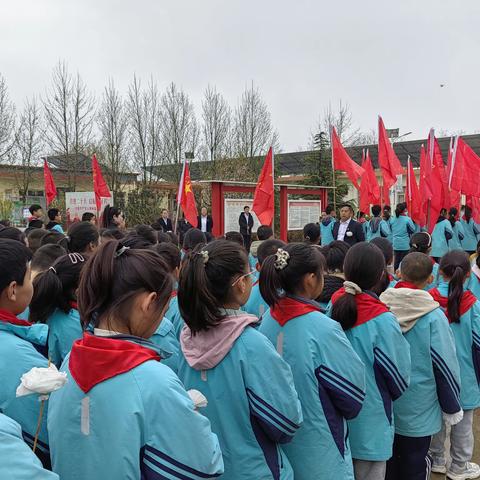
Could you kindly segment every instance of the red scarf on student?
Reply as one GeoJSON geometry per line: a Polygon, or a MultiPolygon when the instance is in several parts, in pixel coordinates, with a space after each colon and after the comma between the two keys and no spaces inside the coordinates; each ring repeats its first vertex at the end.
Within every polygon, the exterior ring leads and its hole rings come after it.
{"type": "Polygon", "coordinates": [[[91,390],[94,386],[115,376],[128,372],[146,361],[153,360],[159,361],[160,357],[158,353],[150,349],[137,344],[131,341],[104,337],[98,337],[85,332],[83,338],[76,340],[73,344],[69,361],[69,369],[78,386],[86,393],[91,390]]]}
{"type": "Polygon", "coordinates": [[[419,289],[416,285],[407,281],[399,281],[394,287],[395,289],[400,288],[404,288],[415,289],[415,290],[419,289]]]}
{"type": "Polygon", "coordinates": [[[77,310],[78,312],[78,303],[75,301],[71,301],[70,303],[70,307],[73,309],[77,310]]]}
{"type": "Polygon", "coordinates": [[[178,293],[177,290],[173,290],[171,294],[171,298],[172,298],[176,297],[178,293]]]}
{"type": "Polygon", "coordinates": [[[292,319],[314,311],[322,311],[320,307],[311,303],[305,302],[289,297],[282,297],[270,311],[272,317],[283,327],[286,323],[292,319]]]}
{"type": "Polygon", "coordinates": [[[5,310],[0,310],[0,322],[10,323],[11,324],[19,326],[29,326],[33,325],[29,322],[24,320],[19,319],[13,314],[12,313],[5,310]]]}
{"type": "MultiPolygon", "coordinates": [[[[378,299],[366,293],[356,294],[355,297],[357,308],[357,320],[352,328],[356,327],[363,324],[384,313],[390,312],[389,311],[388,307],[378,299]]],[[[345,290],[343,287],[333,294],[331,300],[334,305],[338,299],[345,294],[345,290]]]]}
{"type": "MultiPolygon", "coordinates": [[[[475,296],[469,291],[464,291],[460,304],[460,316],[461,316],[468,312],[477,300],[475,296]]],[[[429,291],[430,295],[439,303],[448,319],[451,324],[451,321],[448,315],[447,306],[448,302],[448,298],[441,295],[438,289],[436,288],[429,291]]]]}

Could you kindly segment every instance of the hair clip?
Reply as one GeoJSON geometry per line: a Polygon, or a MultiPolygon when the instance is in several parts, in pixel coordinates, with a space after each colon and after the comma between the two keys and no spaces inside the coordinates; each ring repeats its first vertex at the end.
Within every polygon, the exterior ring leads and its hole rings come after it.
{"type": "Polygon", "coordinates": [[[204,250],[197,253],[197,255],[198,255],[202,256],[203,260],[203,263],[206,265],[208,263],[209,259],[209,252],[204,250]]]}
{"type": "Polygon", "coordinates": [[[72,264],[76,264],[80,262],[84,262],[85,260],[85,259],[80,253],[74,252],[75,253],[71,253],[68,255],[70,260],[72,264]]]}
{"type": "Polygon", "coordinates": [[[274,266],[276,270],[282,270],[286,267],[287,267],[290,256],[288,252],[280,248],[279,248],[275,254],[276,259],[274,263],[274,266]]]}
{"type": "Polygon", "coordinates": [[[115,252],[115,258],[119,258],[122,255],[128,250],[131,248],[125,245],[120,248],[120,249],[115,252]]]}
{"type": "Polygon", "coordinates": [[[343,284],[346,293],[349,294],[354,295],[361,294],[362,290],[360,286],[354,282],[349,281],[345,281],[343,284]]]}
{"type": "Polygon", "coordinates": [[[48,268],[50,269],[49,270],[53,272],[54,274],[58,274],[57,273],[56,269],[52,266],[48,268]]]}

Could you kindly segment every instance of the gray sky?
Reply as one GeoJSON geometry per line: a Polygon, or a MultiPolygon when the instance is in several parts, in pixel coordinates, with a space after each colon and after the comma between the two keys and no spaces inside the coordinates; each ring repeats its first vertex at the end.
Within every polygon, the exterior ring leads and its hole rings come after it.
{"type": "Polygon", "coordinates": [[[340,99],[349,104],[356,122],[365,131],[376,127],[377,115],[382,114],[387,128],[400,127],[401,133],[413,131],[411,138],[425,137],[430,127],[472,133],[479,130],[480,98],[478,84],[480,69],[480,4],[478,0],[447,1],[441,0],[343,0],[336,1],[278,0],[0,0],[0,72],[6,77],[12,98],[19,105],[26,96],[43,93],[49,81],[52,68],[59,59],[66,59],[72,72],[78,70],[92,90],[99,94],[110,76],[124,92],[134,73],[146,80],[153,74],[163,89],[171,80],[182,86],[193,100],[199,118],[202,93],[208,84],[216,85],[233,107],[245,86],[253,80],[269,106],[284,152],[307,146],[309,134],[329,102],[336,105],[340,99]]]}

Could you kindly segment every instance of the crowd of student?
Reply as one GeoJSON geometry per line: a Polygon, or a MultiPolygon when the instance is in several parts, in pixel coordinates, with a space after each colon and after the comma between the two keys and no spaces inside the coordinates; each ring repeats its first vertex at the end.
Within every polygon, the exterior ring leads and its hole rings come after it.
{"type": "Polygon", "coordinates": [[[432,470],[456,480],[480,477],[480,467],[473,463],[473,412],[480,404],[480,258],[476,253],[478,231],[468,208],[459,220],[455,210],[439,220],[432,235],[419,230],[409,217],[403,204],[398,206],[392,219],[388,210],[375,205],[371,219],[361,224],[367,240],[350,245],[337,237],[346,228],[334,227],[334,211],[330,208],[320,223],[305,225],[303,243],[285,243],[274,238],[272,228],[262,225],[248,253],[241,233],[229,232],[221,239],[208,238],[200,229],[190,229],[184,235],[180,249],[177,236],[143,224],[126,230],[124,214],[107,205],[100,230],[90,220],[73,224],[65,235],[59,230],[61,219],[52,213],[50,230],[33,227],[25,234],[10,226],[0,231],[0,478],[190,480],[222,477],[228,480],[426,479],[432,470]],[[46,399],[37,395],[15,396],[23,374],[34,368],[65,371],[67,382],[46,399]],[[451,461],[448,465],[444,448],[448,431],[451,461]]]}

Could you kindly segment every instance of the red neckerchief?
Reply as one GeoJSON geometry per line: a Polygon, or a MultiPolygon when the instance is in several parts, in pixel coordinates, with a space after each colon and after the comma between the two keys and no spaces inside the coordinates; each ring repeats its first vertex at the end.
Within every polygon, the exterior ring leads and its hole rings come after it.
{"type": "MultiPolygon", "coordinates": [[[[468,312],[472,306],[476,303],[477,299],[470,291],[464,291],[460,304],[460,310],[459,312],[461,316],[468,312]]],[[[428,291],[433,298],[435,300],[439,303],[448,319],[451,324],[451,321],[448,315],[447,307],[448,303],[448,298],[441,295],[438,289],[436,288],[428,291]]]]}
{"type": "Polygon", "coordinates": [[[437,263],[433,257],[430,257],[432,264],[433,265],[435,265],[437,263]]]}
{"type": "Polygon", "coordinates": [[[78,311],[78,303],[75,301],[70,301],[69,304],[70,302],[70,306],[73,310],[74,309],[78,311]]]}
{"type": "Polygon", "coordinates": [[[388,276],[389,281],[391,282],[395,280],[395,279],[392,274],[389,273],[388,276]]]}
{"type": "Polygon", "coordinates": [[[176,297],[178,292],[175,290],[173,290],[171,294],[171,297],[169,298],[173,298],[176,297]]]}
{"type": "Polygon", "coordinates": [[[314,311],[320,312],[321,308],[313,304],[299,301],[290,297],[282,297],[270,311],[273,318],[283,327],[286,323],[292,319],[314,311]]]}
{"type": "Polygon", "coordinates": [[[396,288],[405,288],[414,289],[418,290],[419,288],[414,284],[407,281],[400,281],[393,287],[396,288]]]}
{"type": "Polygon", "coordinates": [[[94,386],[104,381],[131,370],[143,363],[150,360],[160,361],[160,355],[155,351],[127,340],[114,339],[103,337],[98,337],[84,332],[83,338],[76,340],[73,344],[69,361],[69,369],[78,386],[86,393],[91,390],[94,386]]]}
{"type": "MultiPolygon", "coordinates": [[[[389,311],[388,307],[378,299],[366,293],[356,294],[355,297],[357,308],[357,319],[352,328],[356,327],[363,324],[384,313],[390,312],[389,311]]],[[[345,294],[345,289],[343,287],[333,294],[331,300],[333,305],[339,298],[345,294]]]]}
{"type": "Polygon", "coordinates": [[[19,326],[32,326],[32,323],[29,322],[18,318],[13,314],[12,313],[5,310],[0,310],[0,322],[10,323],[11,324],[19,326]]]}
{"type": "Polygon", "coordinates": [[[253,283],[252,287],[253,287],[259,284],[259,280],[257,280],[253,283]]]}

